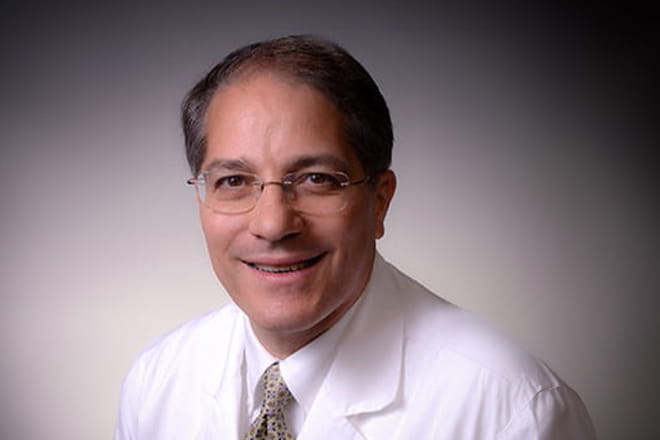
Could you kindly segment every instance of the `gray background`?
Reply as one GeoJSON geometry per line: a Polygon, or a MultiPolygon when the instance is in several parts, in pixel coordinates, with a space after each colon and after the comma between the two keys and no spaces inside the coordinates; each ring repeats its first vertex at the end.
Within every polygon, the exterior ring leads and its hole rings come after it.
{"type": "Polygon", "coordinates": [[[600,5],[502,7],[459,2],[361,3],[341,1],[324,4],[234,2],[122,3],[3,1],[2,10],[0,213],[0,438],[5,439],[98,439],[111,437],[121,381],[132,360],[148,341],[189,318],[226,302],[208,264],[183,155],[178,110],[183,95],[201,74],[229,50],[257,39],[302,32],[320,33],[346,46],[373,73],[391,107],[396,137],[394,167],[400,183],[379,249],[389,259],[447,299],[490,320],[551,365],[585,399],[601,439],[658,438],[658,266],[656,162],[653,120],[657,11],[600,5]]]}

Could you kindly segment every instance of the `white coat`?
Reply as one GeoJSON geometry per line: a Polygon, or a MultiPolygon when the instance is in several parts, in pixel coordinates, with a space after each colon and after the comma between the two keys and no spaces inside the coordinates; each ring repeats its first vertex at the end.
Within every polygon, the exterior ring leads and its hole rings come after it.
{"type": "MultiPolygon", "coordinates": [[[[378,255],[371,279],[357,310],[340,341],[338,350],[298,436],[298,440],[391,439],[429,440],[448,439],[549,440],[596,439],[591,422],[579,397],[543,364],[516,347],[474,317],[439,298],[385,262],[378,255]]],[[[115,440],[238,440],[238,421],[243,389],[244,314],[231,304],[218,311],[192,321],[152,344],[135,362],[124,382],[115,440]]]]}

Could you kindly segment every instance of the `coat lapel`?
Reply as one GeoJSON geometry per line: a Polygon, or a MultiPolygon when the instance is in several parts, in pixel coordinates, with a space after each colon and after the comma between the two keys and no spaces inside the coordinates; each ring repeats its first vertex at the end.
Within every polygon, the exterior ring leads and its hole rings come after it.
{"type": "Polygon", "coordinates": [[[369,420],[391,407],[399,394],[401,380],[404,337],[404,324],[401,301],[397,294],[396,281],[381,257],[377,255],[371,279],[358,306],[356,313],[339,343],[336,357],[328,372],[307,418],[305,426],[298,439],[303,440],[317,438],[321,432],[324,438],[364,439],[369,420]]]}
{"type": "Polygon", "coordinates": [[[229,438],[238,438],[241,403],[243,392],[243,385],[242,372],[244,356],[244,324],[238,311],[234,317],[233,322],[229,323],[227,331],[218,333],[228,337],[224,342],[228,348],[226,352],[220,349],[214,348],[218,355],[226,354],[226,358],[213,363],[218,368],[223,367],[215,374],[209,374],[210,379],[206,382],[205,387],[207,393],[206,397],[210,400],[214,410],[211,416],[213,421],[209,431],[214,433],[221,432],[229,438]]]}

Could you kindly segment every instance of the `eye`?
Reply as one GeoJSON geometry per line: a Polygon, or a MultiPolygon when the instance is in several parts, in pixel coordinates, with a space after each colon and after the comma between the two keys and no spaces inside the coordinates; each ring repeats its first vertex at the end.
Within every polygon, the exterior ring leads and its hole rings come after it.
{"type": "Polygon", "coordinates": [[[335,187],[340,186],[340,181],[335,175],[326,173],[316,172],[310,172],[299,175],[301,176],[297,179],[300,184],[305,185],[316,186],[335,187]]]}
{"type": "Polygon", "coordinates": [[[234,175],[216,176],[211,179],[212,184],[212,188],[217,191],[218,190],[222,190],[239,189],[244,187],[254,181],[254,179],[252,176],[239,174],[234,175]]]}
{"type": "Polygon", "coordinates": [[[303,191],[310,191],[316,193],[327,193],[334,192],[341,189],[344,182],[349,181],[346,175],[340,172],[309,171],[291,177],[290,181],[298,188],[303,191]]]}

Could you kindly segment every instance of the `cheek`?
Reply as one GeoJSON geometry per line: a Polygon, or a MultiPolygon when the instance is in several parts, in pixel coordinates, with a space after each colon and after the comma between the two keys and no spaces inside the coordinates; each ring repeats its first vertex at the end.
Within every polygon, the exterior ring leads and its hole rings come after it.
{"type": "Polygon", "coordinates": [[[370,241],[374,240],[377,228],[377,218],[374,201],[371,197],[367,197],[358,205],[354,209],[348,216],[347,227],[348,231],[347,235],[351,235],[355,241],[355,239],[363,241],[370,241]]]}
{"type": "Polygon", "coordinates": [[[347,212],[342,218],[340,224],[336,226],[336,231],[335,235],[340,238],[341,245],[348,254],[345,258],[354,259],[359,259],[361,254],[369,249],[373,246],[376,232],[373,210],[370,203],[364,203],[354,208],[351,212],[347,212]]]}
{"type": "Polygon", "coordinates": [[[207,247],[209,253],[212,261],[219,260],[226,257],[231,243],[231,237],[235,237],[238,227],[231,218],[206,211],[201,211],[200,216],[201,224],[207,247]]]}
{"type": "Polygon", "coordinates": [[[215,248],[214,244],[217,239],[218,235],[219,228],[215,224],[214,220],[207,214],[201,211],[200,216],[200,221],[203,233],[209,252],[214,246],[215,248]]]}

